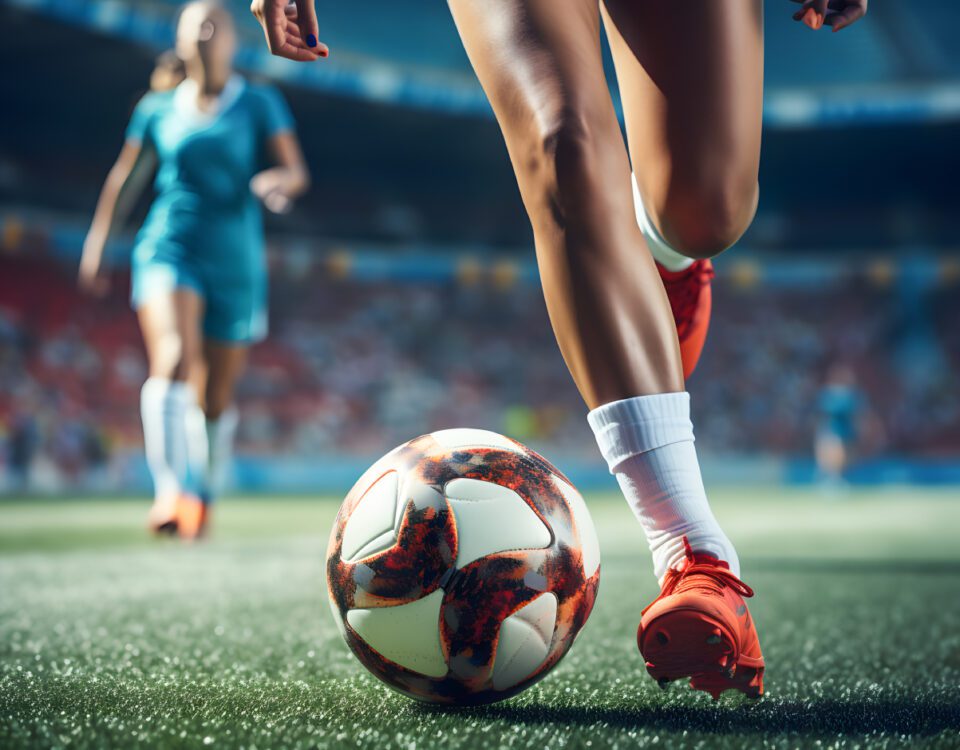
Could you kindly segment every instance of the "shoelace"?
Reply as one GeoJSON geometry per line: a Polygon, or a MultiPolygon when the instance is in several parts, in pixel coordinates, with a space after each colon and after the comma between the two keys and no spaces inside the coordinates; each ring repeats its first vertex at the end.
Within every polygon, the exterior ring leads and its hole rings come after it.
{"type": "Polygon", "coordinates": [[[686,558],[681,568],[669,571],[661,593],[643,612],[644,613],[657,601],[673,594],[698,588],[706,589],[712,593],[722,594],[724,587],[730,587],[740,595],[748,598],[754,595],[753,589],[731,572],[724,562],[712,558],[704,559],[704,555],[696,555],[685,535],[683,540],[686,558]],[[695,579],[690,578],[695,575],[699,577],[695,579]]]}
{"type": "Polygon", "coordinates": [[[696,261],[688,270],[687,274],[675,279],[664,278],[663,283],[668,289],[671,306],[675,319],[678,323],[678,334],[683,338],[692,323],[693,316],[702,288],[710,282],[715,274],[711,264],[701,261],[696,261]]]}
{"type": "Polygon", "coordinates": [[[704,563],[693,563],[684,569],[676,579],[676,583],[671,593],[677,593],[694,588],[704,587],[702,579],[698,581],[691,581],[689,576],[696,575],[703,576],[714,582],[717,586],[705,586],[721,593],[724,586],[728,586],[741,595],[748,598],[754,595],[753,590],[728,569],[718,567],[714,564],[704,563]]]}

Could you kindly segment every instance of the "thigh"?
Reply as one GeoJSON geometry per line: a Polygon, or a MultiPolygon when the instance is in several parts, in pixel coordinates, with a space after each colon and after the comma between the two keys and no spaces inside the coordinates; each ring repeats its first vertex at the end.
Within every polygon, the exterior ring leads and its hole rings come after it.
{"type": "Polygon", "coordinates": [[[235,387],[246,366],[248,357],[248,347],[243,344],[236,344],[207,340],[204,345],[204,354],[206,377],[204,407],[208,417],[217,418],[232,403],[235,387]]]}
{"type": "Polygon", "coordinates": [[[183,380],[190,379],[201,358],[202,344],[201,323],[205,301],[195,289],[188,287],[177,287],[168,291],[157,291],[141,302],[136,310],[148,355],[151,376],[183,380]]]}
{"type": "Polygon", "coordinates": [[[615,63],[624,111],[630,155],[645,206],[658,228],[672,198],[695,192],[730,187],[754,200],[760,153],[763,73],[762,0],[685,0],[681,2],[638,2],[634,0],[604,0],[604,20],[615,63]]]}
{"type": "Polygon", "coordinates": [[[527,209],[533,221],[545,197],[530,185],[556,165],[541,152],[562,129],[579,129],[599,139],[617,139],[625,171],[629,169],[604,73],[600,44],[600,20],[597,0],[448,0],[467,53],[500,124],[527,209]]]}

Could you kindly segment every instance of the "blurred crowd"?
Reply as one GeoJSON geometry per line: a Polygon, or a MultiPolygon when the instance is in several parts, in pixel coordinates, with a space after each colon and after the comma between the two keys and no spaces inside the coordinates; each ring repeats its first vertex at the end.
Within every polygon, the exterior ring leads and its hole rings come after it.
{"type": "MultiPolygon", "coordinates": [[[[405,281],[375,282],[352,280],[327,262],[294,263],[273,256],[270,339],[256,347],[239,391],[241,418],[238,454],[268,456],[374,456],[420,433],[451,426],[477,426],[503,432],[557,456],[595,459],[595,446],[585,425],[584,410],[554,343],[539,286],[516,280],[405,281]]],[[[724,274],[722,267],[715,288],[715,319],[700,367],[690,382],[700,452],[710,455],[810,455],[818,418],[816,403],[828,371],[839,364],[851,371],[864,401],[862,453],[931,457],[960,455],[960,309],[957,286],[946,283],[910,286],[890,279],[849,276],[830,284],[781,286],[724,274]]],[[[8,485],[22,486],[28,476],[43,486],[114,484],[110,457],[138,453],[141,445],[138,400],[147,365],[121,273],[109,298],[95,301],[77,294],[70,265],[23,257],[0,260],[0,449],[8,485]]]]}

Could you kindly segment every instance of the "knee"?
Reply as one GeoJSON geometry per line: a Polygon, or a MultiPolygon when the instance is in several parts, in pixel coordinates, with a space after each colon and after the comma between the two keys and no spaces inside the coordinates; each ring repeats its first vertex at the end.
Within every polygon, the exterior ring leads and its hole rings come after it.
{"type": "Polygon", "coordinates": [[[169,333],[161,336],[151,349],[150,371],[152,376],[172,380],[186,380],[190,378],[193,361],[193,356],[182,337],[176,333],[169,333]]]}
{"type": "Polygon", "coordinates": [[[756,212],[759,193],[756,174],[745,178],[725,177],[713,180],[702,180],[675,190],[667,202],[661,217],[661,226],[664,237],[671,247],[683,254],[693,258],[710,258],[726,250],[738,241],[750,225],[756,212]]]}
{"type": "Polygon", "coordinates": [[[596,189],[602,160],[598,131],[591,118],[587,107],[567,105],[535,127],[527,165],[528,177],[534,184],[538,204],[549,213],[550,219],[563,227],[583,222],[593,209],[593,203],[602,198],[604,191],[596,189]]]}

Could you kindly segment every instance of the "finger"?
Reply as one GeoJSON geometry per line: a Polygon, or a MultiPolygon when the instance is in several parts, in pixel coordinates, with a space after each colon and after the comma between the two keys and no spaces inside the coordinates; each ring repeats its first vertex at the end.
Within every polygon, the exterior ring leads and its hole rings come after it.
{"type": "Polygon", "coordinates": [[[282,215],[290,213],[293,207],[293,203],[285,196],[278,196],[274,203],[273,209],[276,214],[282,215]]]}
{"type": "Polygon", "coordinates": [[[268,49],[273,55],[296,61],[311,62],[328,54],[327,46],[316,43],[311,49],[303,40],[299,21],[301,13],[295,3],[282,0],[254,0],[251,8],[263,27],[268,49]]]}
{"type": "Polygon", "coordinates": [[[288,202],[285,196],[279,188],[275,188],[266,192],[261,199],[265,207],[273,213],[282,213],[284,206],[288,202]]]}
{"type": "Polygon", "coordinates": [[[319,29],[314,2],[314,0],[296,0],[297,14],[297,22],[300,28],[301,36],[305,41],[308,47],[318,49],[318,55],[325,57],[329,52],[328,47],[319,41],[319,29]]]}
{"type": "Polygon", "coordinates": [[[854,5],[848,6],[839,12],[833,13],[826,17],[825,24],[831,26],[834,33],[855,22],[864,16],[866,11],[861,5],[854,5]]]}
{"type": "Polygon", "coordinates": [[[291,30],[285,20],[282,26],[274,28],[274,34],[267,34],[268,46],[273,55],[296,61],[309,62],[316,61],[321,54],[318,49],[308,49],[300,36],[299,28],[294,24],[291,30]]]}
{"type": "Polygon", "coordinates": [[[816,30],[822,27],[827,9],[828,5],[828,0],[807,0],[803,3],[803,7],[793,15],[793,19],[797,21],[801,21],[811,29],[816,30]]]}
{"type": "Polygon", "coordinates": [[[287,36],[293,40],[301,40],[302,38],[301,32],[299,27],[297,23],[293,21],[288,21],[285,29],[287,36]]]}
{"type": "Polygon", "coordinates": [[[292,38],[288,33],[288,8],[295,7],[278,0],[267,0],[259,5],[263,6],[262,23],[270,52],[277,56],[296,61],[313,61],[317,59],[318,54],[312,51],[305,53],[306,47],[298,36],[292,38]]]}
{"type": "Polygon", "coordinates": [[[286,23],[286,16],[284,12],[284,6],[278,4],[275,0],[271,2],[267,1],[262,8],[260,18],[267,41],[268,49],[274,54],[279,54],[286,41],[284,30],[286,23]]]}
{"type": "Polygon", "coordinates": [[[292,21],[288,21],[285,30],[288,43],[299,50],[303,50],[309,52],[309,57],[305,58],[298,56],[297,59],[315,60],[319,57],[327,57],[327,49],[325,45],[319,44],[311,49],[302,38],[300,27],[292,21]]]}
{"type": "Polygon", "coordinates": [[[793,14],[793,20],[798,21],[802,20],[812,6],[814,0],[793,0],[802,4],[802,7],[793,14]]]}
{"type": "Polygon", "coordinates": [[[812,4],[813,14],[808,13],[806,18],[804,19],[804,23],[814,30],[820,29],[823,25],[828,6],[828,0],[815,0],[812,4]]]}
{"type": "Polygon", "coordinates": [[[814,30],[818,29],[820,25],[817,14],[814,8],[808,7],[801,16],[800,19],[805,25],[814,30]]]}
{"type": "Polygon", "coordinates": [[[301,62],[311,62],[315,61],[321,57],[325,57],[326,53],[316,51],[316,48],[312,49],[306,47],[301,40],[286,40],[282,47],[272,53],[276,55],[291,60],[301,62]]]}
{"type": "Polygon", "coordinates": [[[294,24],[287,29],[288,35],[288,44],[303,52],[309,53],[308,60],[315,60],[320,57],[327,57],[327,49],[325,45],[319,44],[311,49],[302,38],[300,28],[294,24]]]}

